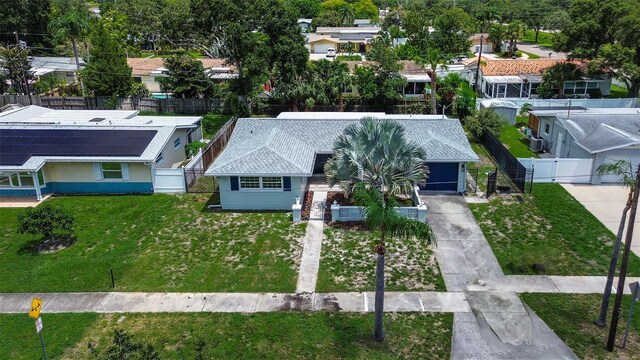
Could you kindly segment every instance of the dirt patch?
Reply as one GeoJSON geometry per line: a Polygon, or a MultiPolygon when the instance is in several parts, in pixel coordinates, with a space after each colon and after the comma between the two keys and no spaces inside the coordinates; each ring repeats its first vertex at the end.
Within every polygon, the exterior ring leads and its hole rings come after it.
{"type": "Polygon", "coordinates": [[[63,250],[69,247],[74,244],[78,240],[72,235],[60,235],[55,237],[55,239],[46,241],[41,243],[36,247],[35,252],[39,254],[46,254],[55,253],[63,250]]]}
{"type": "Polygon", "coordinates": [[[284,299],[284,303],[278,307],[278,311],[307,311],[311,310],[312,306],[312,299],[310,295],[302,294],[297,294],[293,295],[285,295],[284,299]]]}
{"type": "Polygon", "coordinates": [[[312,203],[314,192],[312,191],[307,191],[304,196],[302,206],[301,216],[302,220],[309,220],[312,203]]]}

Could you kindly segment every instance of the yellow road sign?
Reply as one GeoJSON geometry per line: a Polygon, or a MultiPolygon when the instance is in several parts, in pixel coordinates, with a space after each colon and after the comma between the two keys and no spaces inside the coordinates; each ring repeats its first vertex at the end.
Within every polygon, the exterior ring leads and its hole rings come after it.
{"type": "Polygon", "coordinates": [[[29,317],[33,319],[37,319],[39,318],[42,307],[42,300],[37,298],[33,298],[31,305],[31,309],[29,313],[29,317]]]}

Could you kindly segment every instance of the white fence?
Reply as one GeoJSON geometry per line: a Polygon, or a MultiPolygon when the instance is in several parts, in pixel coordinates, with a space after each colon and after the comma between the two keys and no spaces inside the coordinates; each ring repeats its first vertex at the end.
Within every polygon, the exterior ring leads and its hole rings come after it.
{"type": "MultiPolygon", "coordinates": [[[[636,98],[597,99],[539,99],[517,98],[501,98],[500,100],[507,100],[512,102],[519,107],[521,107],[525,104],[530,104],[534,107],[568,106],[570,101],[572,107],[580,106],[586,108],[636,108],[640,107],[640,99],[636,98]]],[[[478,99],[477,102],[478,102],[477,106],[479,107],[479,101],[487,99],[478,99]]]]}
{"type": "MultiPolygon", "coordinates": [[[[364,216],[362,207],[356,206],[343,206],[336,204],[331,204],[331,217],[332,221],[360,221],[364,219],[364,216]]],[[[424,222],[426,221],[426,215],[427,209],[426,205],[418,205],[420,206],[408,207],[399,207],[395,208],[400,215],[413,220],[424,222]]]]}
{"type": "Polygon", "coordinates": [[[522,158],[517,159],[527,170],[527,181],[531,181],[531,175],[533,172],[533,182],[536,183],[591,183],[593,159],[565,158],[537,159],[522,158]]]}
{"type": "Polygon", "coordinates": [[[160,168],[155,168],[154,171],[154,192],[161,193],[182,193],[186,192],[186,186],[183,168],[172,169],[160,168]]]}

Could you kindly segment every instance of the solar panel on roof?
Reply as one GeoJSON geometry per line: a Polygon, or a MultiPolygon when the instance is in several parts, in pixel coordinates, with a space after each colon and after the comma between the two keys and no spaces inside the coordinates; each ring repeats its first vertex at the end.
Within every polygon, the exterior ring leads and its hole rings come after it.
{"type": "Polygon", "coordinates": [[[0,165],[22,165],[32,156],[92,156],[115,157],[138,156],[142,154],[156,134],[157,130],[71,130],[49,129],[0,129],[0,165]]]}

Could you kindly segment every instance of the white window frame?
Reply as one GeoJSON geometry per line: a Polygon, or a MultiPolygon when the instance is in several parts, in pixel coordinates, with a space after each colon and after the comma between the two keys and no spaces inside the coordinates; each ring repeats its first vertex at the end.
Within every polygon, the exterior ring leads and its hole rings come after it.
{"type": "Polygon", "coordinates": [[[174,139],[173,146],[174,144],[174,150],[176,150],[180,149],[182,144],[181,145],[181,141],[180,137],[176,137],[178,138],[174,139]]]}
{"type": "MultiPolygon", "coordinates": [[[[15,171],[11,172],[3,172],[8,174],[9,182],[9,186],[0,186],[3,189],[14,188],[36,189],[35,183],[32,185],[23,185],[22,178],[29,178],[33,182],[33,171],[26,172],[26,171],[15,171]]],[[[42,174],[42,183],[38,178],[39,186],[41,188],[46,187],[46,179],[43,171],[41,169],[36,172],[36,177],[39,172],[42,174]]]]}
{"type": "MultiPolygon", "coordinates": [[[[239,190],[244,191],[259,191],[261,188],[261,177],[251,176],[242,176],[238,178],[238,180],[239,190]],[[247,179],[249,178],[253,179],[256,178],[258,179],[257,183],[258,187],[244,187],[243,184],[243,179],[247,179]]],[[[252,183],[254,182],[253,180],[252,183]]]]}
{"type": "Polygon", "coordinates": [[[544,126],[544,134],[549,135],[551,130],[551,127],[549,123],[545,123],[544,126]]]}
{"type": "Polygon", "coordinates": [[[238,187],[240,191],[247,191],[251,192],[252,191],[257,192],[255,191],[270,192],[279,192],[284,191],[284,178],[279,176],[257,177],[259,176],[242,176],[238,178],[238,187]],[[242,178],[258,178],[258,187],[243,187],[242,182],[242,178]],[[274,178],[280,179],[280,187],[265,187],[265,178],[271,178],[276,179],[274,178]]]}

